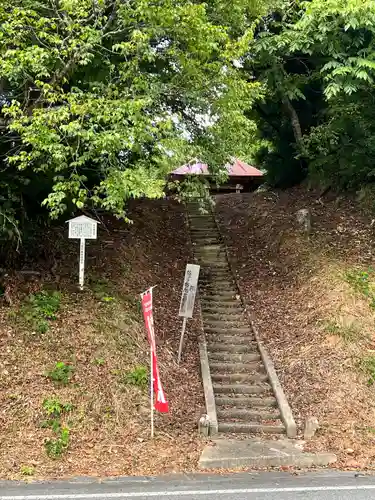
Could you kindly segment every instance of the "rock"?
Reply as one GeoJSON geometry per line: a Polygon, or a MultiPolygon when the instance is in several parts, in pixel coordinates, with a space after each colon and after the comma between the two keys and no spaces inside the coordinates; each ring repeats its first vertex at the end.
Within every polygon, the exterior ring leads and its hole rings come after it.
{"type": "Polygon", "coordinates": [[[354,452],[354,449],[350,448],[347,448],[346,451],[346,453],[351,454],[355,453],[354,452]]]}
{"type": "Polygon", "coordinates": [[[307,440],[313,438],[315,434],[319,427],[318,419],[315,417],[308,417],[305,422],[304,439],[307,440]]]}
{"type": "Polygon", "coordinates": [[[265,183],[261,185],[256,189],[255,193],[261,193],[270,191],[270,186],[266,183],[265,183]]]}
{"type": "Polygon", "coordinates": [[[311,214],[309,209],[302,209],[298,211],[297,211],[296,215],[297,221],[299,225],[304,232],[308,234],[311,232],[311,214]]]}
{"type": "Polygon", "coordinates": [[[200,418],[198,425],[198,430],[199,434],[205,437],[207,437],[209,436],[210,426],[210,421],[207,413],[200,418]]]}

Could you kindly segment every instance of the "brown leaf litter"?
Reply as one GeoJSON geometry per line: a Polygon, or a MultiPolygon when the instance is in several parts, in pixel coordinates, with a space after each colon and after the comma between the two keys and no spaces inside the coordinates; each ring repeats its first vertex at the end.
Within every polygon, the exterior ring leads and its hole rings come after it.
{"type": "Polygon", "coordinates": [[[375,251],[375,239],[371,219],[354,200],[329,196],[317,204],[318,194],[300,187],[291,190],[237,195],[222,195],[217,197],[217,209],[220,225],[236,269],[241,289],[263,340],[272,357],[287,397],[301,432],[306,418],[313,415],[319,419],[320,428],[315,437],[306,444],[306,449],[313,451],[331,451],[337,454],[339,467],[357,468],[373,468],[375,463],[375,388],[368,385],[368,377],[360,367],[364,358],[375,355],[374,312],[365,296],[355,291],[345,278],[347,272],[353,269],[367,270],[373,262],[375,251]],[[312,213],[312,231],[310,235],[303,234],[296,221],[296,211],[307,207],[312,213]]]}
{"type": "Polygon", "coordinates": [[[12,293],[14,305],[3,304],[0,309],[0,477],[5,478],[20,478],[22,470],[30,468],[34,478],[57,478],[75,476],[149,475],[195,469],[204,442],[197,435],[197,421],[204,410],[204,398],[200,379],[198,345],[199,322],[195,321],[189,323],[181,366],[177,366],[176,359],[181,323],[178,317],[178,308],[185,266],[190,254],[182,206],[166,201],[134,203],[130,213],[134,223],[129,227],[117,221],[104,219],[97,241],[89,242],[87,250],[87,289],[82,293],[77,292],[77,241],[67,241],[63,228],[57,228],[50,238],[56,241],[57,255],[52,273],[44,260],[32,263],[43,277],[15,283],[12,293]],[[170,414],[155,414],[156,438],[150,441],[150,417],[148,388],[127,384],[125,374],[140,365],[148,366],[148,348],[139,305],[139,293],[152,285],[157,285],[154,294],[155,323],[161,376],[170,405],[170,414]],[[52,435],[50,430],[40,427],[45,416],[42,407],[43,399],[53,396],[74,405],[74,410],[66,418],[71,434],[69,449],[57,461],[47,457],[43,442],[52,435]],[[62,293],[62,305],[56,321],[50,321],[50,331],[37,335],[23,319],[19,306],[26,294],[39,289],[59,289],[62,293]],[[74,376],[68,387],[57,386],[44,375],[59,360],[75,366],[74,376]],[[15,318],[8,315],[15,311],[15,318]]]}

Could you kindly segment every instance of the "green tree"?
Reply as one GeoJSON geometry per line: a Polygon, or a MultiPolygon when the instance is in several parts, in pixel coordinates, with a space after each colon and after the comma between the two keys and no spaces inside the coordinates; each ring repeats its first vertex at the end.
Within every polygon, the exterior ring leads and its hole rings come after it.
{"type": "Polygon", "coordinates": [[[1,0],[0,5],[0,68],[1,124],[0,146],[4,174],[0,186],[0,210],[6,232],[17,230],[17,224],[43,204],[53,217],[76,208],[100,206],[119,216],[125,216],[127,200],[131,197],[159,197],[163,195],[166,174],[175,166],[195,155],[211,163],[214,169],[230,156],[245,148],[255,126],[244,118],[243,112],[261,92],[261,84],[241,77],[235,63],[246,51],[253,34],[254,20],[265,11],[265,2],[236,0],[229,5],[222,0],[211,0],[207,2],[174,0],[18,0],[11,3],[1,0]]]}
{"type": "Polygon", "coordinates": [[[368,0],[313,0],[300,2],[288,1],[284,2],[260,23],[245,69],[266,85],[265,97],[251,110],[251,116],[256,119],[260,132],[269,142],[269,147],[260,151],[258,156],[268,168],[271,180],[277,184],[286,184],[298,181],[307,175],[321,183],[346,188],[356,187],[373,180],[372,159],[374,155],[374,98],[373,83],[375,64],[374,40],[375,18],[375,3],[368,0]]]}

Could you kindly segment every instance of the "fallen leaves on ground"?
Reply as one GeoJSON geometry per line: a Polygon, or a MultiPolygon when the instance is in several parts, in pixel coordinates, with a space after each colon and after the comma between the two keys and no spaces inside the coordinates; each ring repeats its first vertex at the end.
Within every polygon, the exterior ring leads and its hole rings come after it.
{"type": "Polygon", "coordinates": [[[356,292],[345,277],[347,272],[353,269],[366,271],[373,263],[375,252],[374,230],[371,219],[354,200],[330,194],[320,201],[317,193],[300,187],[291,190],[237,195],[222,195],[217,197],[217,210],[219,222],[235,267],[241,289],[263,340],[271,354],[287,397],[301,432],[306,418],[313,415],[319,419],[320,429],[314,438],[306,444],[306,451],[333,451],[339,456],[338,467],[371,467],[375,462],[375,388],[368,385],[368,377],[360,366],[366,356],[374,356],[374,312],[367,297],[356,292]],[[296,222],[296,211],[308,208],[312,215],[312,233],[305,235],[296,222]]]}
{"type": "Polygon", "coordinates": [[[52,478],[74,476],[154,475],[159,473],[188,471],[195,469],[204,442],[198,437],[197,426],[199,418],[204,411],[204,398],[200,379],[198,346],[199,322],[189,321],[181,366],[176,365],[176,356],[181,326],[178,310],[185,266],[191,256],[185,227],[183,207],[170,201],[142,201],[133,204],[129,214],[134,223],[130,225],[104,218],[96,241],[87,244],[87,286],[84,292],[77,292],[78,241],[65,239],[64,228],[55,229],[59,252],[53,273],[40,261],[30,263],[41,273],[41,278],[24,279],[13,291],[14,305],[2,304],[0,311],[0,477],[5,478],[20,478],[23,469],[36,478],[52,478]],[[149,386],[129,384],[126,374],[140,366],[148,367],[149,355],[138,295],[147,288],[154,285],[154,317],[161,377],[170,406],[170,414],[155,414],[156,438],[150,440],[149,386]],[[64,421],[70,427],[70,446],[60,459],[47,458],[43,442],[52,436],[52,430],[40,427],[45,417],[42,406],[44,399],[51,397],[72,403],[74,408],[64,421]],[[20,307],[28,293],[42,289],[60,290],[62,294],[61,307],[56,321],[50,321],[48,333],[36,334],[22,316],[20,307]],[[45,374],[58,361],[72,364],[75,369],[69,386],[55,385],[45,374]]]}

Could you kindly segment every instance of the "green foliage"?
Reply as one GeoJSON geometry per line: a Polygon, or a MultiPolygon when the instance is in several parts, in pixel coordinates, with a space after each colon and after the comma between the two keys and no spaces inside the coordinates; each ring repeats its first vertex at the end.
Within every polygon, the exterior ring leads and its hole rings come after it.
{"type": "Polygon", "coordinates": [[[101,366],[105,365],[106,362],[104,358],[96,358],[93,360],[93,364],[95,364],[97,366],[101,366]]]}
{"type": "Polygon", "coordinates": [[[368,356],[362,359],[360,363],[360,366],[363,372],[369,377],[368,380],[368,385],[372,386],[375,382],[375,356],[371,355],[373,356],[368,356]]]}
{"type": "Polygon", "coordinates": [[[35,294],[30,295],[25,305],[21,309],[21,314],[25,321],[31,325],[31,326],[36,332],[41,334],[46,333],[49,329],[49,322],[57,319],[56,315],[60,308],[61,298],[61,294],[56,291],[50,292],[46,291],[42,291],[35,294]]]}
{"type": "Polygon", "coordinates": [[[33,476],[35,473],[35,468],[34,466],[22,465],[21,464],[20,471],[21,475],[26,476],[33,476]]]}
{"type": "Polygon", "coordinates": [[[43,408],[49,418],[41,423],[42,428],[50,428],[55,435],[55,437],[47,439],[44,444],[48,457],[55,459],[60,458],[69,445],[70,439],[70,429],[66,426],[62,425],[62,417],[67,413],[73,411],[73,405],[69,403],[63,403],[56,398],[48,398],[43,401],[43,408]]]}
{"type": "Polygon", "coordinates": [[[123,380],[125,383],[137,386],[143,389],[147,386],[149,377],[148,375],[148,371],[147,367],[141,365],[136,367],[135,368],[124,375],[123,380]]]}
{"type": "Polygon", "coordinates": [[[347,324],[349,325],[340,324],[335,321],[329,321],[325,326],[325,330],[330,334],[339,336],[343,341],[348,343],[357,341],[361,336],[361,332],[359,326],[355,323],[347,324]]]}
{"type": "Polygon", "coordinates": [[[72,365],[61,362],[56,362],[54,368],[47,372],[46,375],[49,379],[59,384],[64,385],[68,385],[71,379],[74,374],[75,369],[72,365]]]}
{"type": "Polygon", "coordinates": [[[366,271],[356,269],[348,270],[345,275],[346,280],[353,288],[356,292],[360,294],[369,299],[369,304],[372,309],[375,309],[375,290],[373,281],[374,275],[374,271],[371,267],[366,271]]]}
{"type": "Polygon", "coordinates": [[[48,439],[45,442],[45,447],[47,455],[51,458],[56,459],[60,458],[65,451],[66,451],[69,446],[70,440],[70,431],[68,427],[62,427],[58,433],[57,437],[48,439]]]}
{"type": "Polygon", "coordinates": [[[47,414],[49,416],[54,418],[61,417],[64,413],[69,412],[73,410],[73,405],[70,403],[64,403],[59,400],[60,399],[54,398],[46,398],[43,402],[43,408],[47,414]]]}
{"type": "Polygon", "coordinates": [[[61,2],[21,0],[0,8],[0,153],[4,165],[0,188],[0,231],[19,242],[20,231],[32,217],[46,215],[41,203],[55,219],[66,211],[98,206],[126,219],[126,202],[131,198],[164,196],[166,174],[196,155],[217,169],[231,155],[247,154],[254,149],[254,122],[244,117],[244,112],[262,92],[262,86],[257,82],[242,76],[234,61],[240,61],[252,40],[256,18],[267,11],[268,0],[236,0],[230,9],[221,1],[210,2],[178,0],[139,0],[135,2],[118,2],[114,0],[61,2]]]}
{"type": "Polygon", "coordinates": [[[253,75],[266,86],[265,98],[251,110],[251,116],[257,120],[261,137],[268,141],[258,159],[269,171],[269,182],[278,185],[286,185],[298,182],[308,174],[312,182],[341,189],[356,189],[364,184],[373,183],[375,172],[372,159],[375,153],[374,89],[375,61],[375,3],[371,0],[316,0],[297,2],[286,0],[279,3],[272,14],[259,23],[257,33],[245,67],[253,75]]]}

